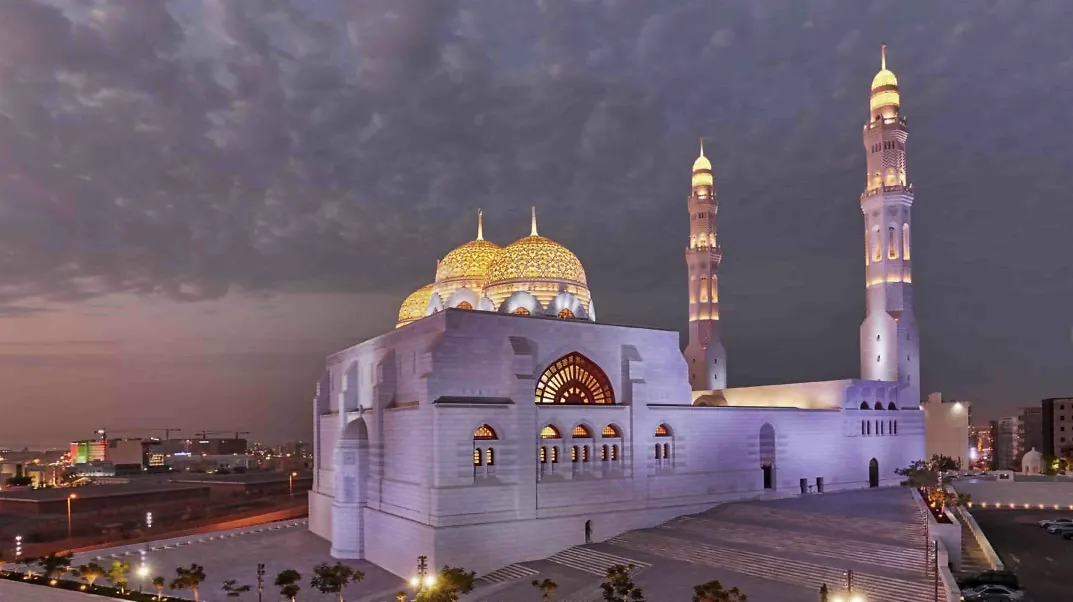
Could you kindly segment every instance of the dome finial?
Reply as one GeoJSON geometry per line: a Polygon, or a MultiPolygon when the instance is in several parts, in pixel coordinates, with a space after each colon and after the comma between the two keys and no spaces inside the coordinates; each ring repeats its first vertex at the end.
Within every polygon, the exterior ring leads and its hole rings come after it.
{"type": "Polygon", "coordinates": [[[886,70],[886,48],[887,46],[884,42],[881,46],[881,69],[886,70]]]}
{"type": "Polygon", "coordinates": [[[484,240],[483,235],[483,210],[478,208],[478,225],[477,236],[476,240],[484,240]]]}
{"type": "Polygon", "coordinates": [[[699,156],[704,158],[704,138],[703,136],[699,138],[700,144],[700,152],[699,156]]]}
{"type": "Polygon", "coordinates": [[[531,206],[531,236],[538,236],[537,225],[537,221],[536,217],[535,206],[531,206]]]}

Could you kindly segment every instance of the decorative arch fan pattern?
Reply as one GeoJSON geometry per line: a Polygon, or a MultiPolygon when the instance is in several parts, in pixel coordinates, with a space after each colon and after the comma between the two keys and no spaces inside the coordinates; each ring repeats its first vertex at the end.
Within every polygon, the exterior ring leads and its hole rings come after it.
{"type": "Polygon", "coordinates": [[[615,404],[614,395],[609,379],[599,366],[584,356],[575,352],[567,355],[550,365],[541,376],[535,389],[535,402],[539,404],[558,404],[575,405],[598,404],[615,404]]]}

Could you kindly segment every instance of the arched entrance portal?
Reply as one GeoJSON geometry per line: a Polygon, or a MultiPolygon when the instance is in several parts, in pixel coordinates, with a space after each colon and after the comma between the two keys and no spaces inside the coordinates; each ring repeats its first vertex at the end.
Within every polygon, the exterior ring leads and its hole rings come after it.
{"type": "Polygon", "coordinates": [[[879,487],[879,468],[878,461],[874,458],[872,458],[869,463],[869,487],[874,488],[879,487]]]}
{"type": "Polygon", "coordinates": [[[369,462],[369,440],[368,429],[364,419],[358,418],[347,425],[337,444],[335,452],[335,496],[332,507],[332,539],[331,556],[340,559],[360,559],[364,557],[364,544],[363,512],[366,502],[366,484],[369,462]]]}
{"type": "Polygon", "coordinates": [[[759,455],[761,467],[763,471],[763,479],[764,489],[776,489],[776,476],[775,472],[776,460],[776,452],[775,431],[772,425],[766,423],[760,428],[759,435],[759,455]]]}

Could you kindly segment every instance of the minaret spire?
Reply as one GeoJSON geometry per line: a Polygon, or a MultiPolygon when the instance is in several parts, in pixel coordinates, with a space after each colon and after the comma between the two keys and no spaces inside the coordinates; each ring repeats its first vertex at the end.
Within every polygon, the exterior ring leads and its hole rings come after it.
{"type": "Polygon", "coordinates": [[[886,69],[886,45],[885,43],[881,45],[881,69],[886,69]]]}
{"type": "Polygon", "coordinates": [[[531,206],[531,236],[538,236],[537,225],[537,221],[535,209],[535,206],[531,206]]]}
{"type": "Polygon", "coordinates": [[[477,236],[476,240],[484,240],[483,233],[483,210],[478,208],[478,225],[477,236]]]}
{"type": "Polygon", "coordinates": [[[700,137],[699,139],[700,145],[700,151],[699,155],[700,157],[704,157],[704,137],[700,137]]]}

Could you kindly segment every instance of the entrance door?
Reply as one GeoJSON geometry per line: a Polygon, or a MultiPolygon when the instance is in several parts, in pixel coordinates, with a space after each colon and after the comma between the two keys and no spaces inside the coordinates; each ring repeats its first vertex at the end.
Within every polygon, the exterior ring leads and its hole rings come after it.
{"type": "Polygon", "coordinates": [[[764,489],[774,489],[773,470],[773,466],[769,465],[762,466],[763,471],[763,475],[764,489]]]}
{"type": "Polygon", "coordinates": [[[874,458],[869,461],[869,487],[874,488],[879,487],[879,470],[878,461],[874,458]]]}

